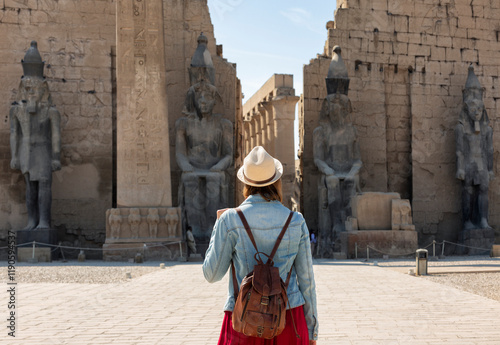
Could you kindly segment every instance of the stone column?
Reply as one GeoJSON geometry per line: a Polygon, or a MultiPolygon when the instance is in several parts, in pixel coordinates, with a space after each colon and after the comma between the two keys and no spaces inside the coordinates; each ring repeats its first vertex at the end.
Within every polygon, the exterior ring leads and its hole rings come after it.
{"type": "Polygon", "coordinates": [[[283,196],[285,205],[291,207],[290,201],[293,194],[295,175],[295,167],[294,136],[286,134],[293,133],[295,113],[295,106],[300,97],[296,96],[279,96],[270,102],[273,110],[274,134],[274,138],[279,138],[279,141],[275,139],[273,143],[274,151],[274,157],[280,160],[283,165],[283,175],[282,179],[283,185],[283,196]]]}
{"type": "Polygon", "coordinates": [[[255,140],[256,146],[261,146],[263,145],[262,134],[262,128],[260,122],[261,115],[260,113],[255,111],[252,116],[253,122],[255,129],[255,140]]]}
{"type": "Polygon", "coordinates": [[[261,135],[262,141],[262,145],[267,151],[268,149],[269,144],[268,137],[267,116],[267,112],[265,108],[265,107],[260,104],[258,106],[258,110],[261,115],[260,118],[260,126],[262,133],[262,137],[261,135]]]}
{"type": "Polygon", "coordinates": [[[255,133],[255,125],[252,117],[250,117],[250,121],[248,122],[249,130],[250,149],[250,150],[254,147],[256,146],[255,133]]]}
{"type": "Polygon", "coordinates": [[[119,207],[164,206],[172,206],[171,193],[169,139],[166,91],[166,84],[163,27],[163,11],[162,0],[118,0],[117,5],[117,174],[117,203],[119,207]]]}
{"type": "Polygon", "coordinates": [[[273,113],[273,108],[270,102],[266,101],[261,103],[263,108],[265,109],[266,135],[267,133],[266,144],[267,146],[265,147],[267,152],[273,156],[275,156],[275,149],[274,144],[275,140],[274,118],[273,113]]]}
{"type": "Polygon", "coordinates": [[[106,211],[106,241],[103,247],[103,260],[128,260],[141,255],[148,259],[174,260],[186,255],[181,226],[180,208],[172,208],[169,139],[163,18],[163,0],[117,0],[117,7],[117,133],[117,207],[106,211]]]}

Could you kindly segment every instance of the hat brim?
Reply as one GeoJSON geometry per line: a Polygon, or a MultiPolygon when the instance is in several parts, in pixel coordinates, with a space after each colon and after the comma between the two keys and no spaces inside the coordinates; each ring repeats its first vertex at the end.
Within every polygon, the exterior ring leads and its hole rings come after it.
{"type": "Polygon", "coordinates": [[[278,159],[272,158],[274,159],[275,169],[275,174],[274,178],[270,181],[263,183],[257,183],[251,182],[247,180],[244,174],[244,166],[240,167],[237,173],[237,178],[244,183],[251,186],[258,187],[262,187],[270,185],[274,183],[281,178],[281,177],[283,173],[283,167],[281,163],[278,159]]]}

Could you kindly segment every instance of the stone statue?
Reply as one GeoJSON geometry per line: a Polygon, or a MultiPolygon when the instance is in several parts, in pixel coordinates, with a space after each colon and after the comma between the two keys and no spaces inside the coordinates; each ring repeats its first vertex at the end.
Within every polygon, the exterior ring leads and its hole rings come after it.
{"type": "Polygon", "coordinates": [[[131,237],[131,238],[136,239],[139,237],[139,233],[141,220],[140,210],[137,208],[131,208],[129,212],[128,221],[130,225],[131,237]]]}
{"type": "Polygon", "coordinates": [[[110,209],[109,221],[111,232],[111,238],[113,239],[117,239],[120,237],[121,233],[121,229],[122,217],[120,213],[120,209],[115,208],[111,208],[113,209],[110,209]]]}
{"type": "Polygon", "coordinates": [[[191,227],[188,227],[186,233],[188,247],[191,254],[197,254],[196,244],[195,239],[193,235],[191,227]]]}
{"type": "Polygon", "coordinates": [[[20,169],[24,176],[26,184],[26,202],[28,214],[28,223],[24,230],[51,229],[51,209],[52,195],[51,190],[52,172],[61,169],[60,156],[61,145],[60,128],[60,115],[52,102],[47,82],[43,76],[44,63],[38,51],[36,42],[32,40],[31,45],[22,61],[24,75],[21,80],[17,97],[10,110],[10,127],[11,169],[20,169]]]}
{"type": "Polygon", "coordinates": [[[149,230],[149,234],[150,238],[157,238],[158,232],[158,225],[160,221],[159,213],[157,208],[149,208],[148,210],[148,214],[147,219],[149,230]]]}
{"type": "Polygon", "coordinates": [[[167,209],[167,213],[165,216],[165,221],[167,225],[168,238],[169,237],[176,237],[177,233],[177,228],[179,221],[179,217],[176,208],[169,208],[167,209]]]}
{"type": "Polygon", "coordinates": [[[415,230],[415,226],[413,224],[411,212],[411,206],[409,200],[403,199],[393,199],[391,202],[391,222],[392,230],[415,230]]]}
{"type": "MultiPolygon", "coordinates": [[[[208,50],[197,49],[193,58],[196,63],[197,82],[189,88],[187,93],[184,112],[186,116],[179,118],[176,122],[176,160],[182,172],[179,190],[179,204],[182,208],[183,212],[184,223],[192,227],[194,236],[203,243],[209,241],[211,231],[215,222],[217,209],[227,206],[228,198],[228,181],[226,170],[232,165],[233,149],[233,124],[228,120],[223,118],[221,114],[214,114],[213,110],[217,100],[220,96],[208,73],[201,73],[200,60],[205,61],[205,66],[209,67],[213,65],[208,50]],[[203,53],[202,57],[197,56],[203,53]]],[[[200,36],[198,43],[206,45],[206,37],[200,36]]],[[[195,73],[190,69],[190,74],[195,73]]]]}
{"type": "Polygon", "coordinates": [[[456,177],[462,181],[462,210],[464,229],[489,229],[488,218],[488,190],[490,180],[494,177],[493,166],[493,152],[492,129],[489,125],[489,119],[483,101],[483,90],[474,72],[472,64],[468,71],[468,76],[463,95],[463,105],[458,124],[455,129],[456,137],[456,145],[457,167],[456,177]]]}
{"type": "Polygon", "coordinates": [[[336,46],[333,52],[333,56],[328,75],[326,79],[328,95],[324,101],[320,114],[320,126],[313,131],[313,146],[314,162],[321,174],[318,190],[319,196],[319,228],[320,246],[323,251],[334,250],[333,246],[338,239],[339,233],[345,230],[345,222],[351,214],[350,200],[360,188],[359,183],[359,172],[362,166],[357,132],[350,119],[351,104],[347,95],[349,80],[345,66],[340,54],[340,48],[336,46]]]}

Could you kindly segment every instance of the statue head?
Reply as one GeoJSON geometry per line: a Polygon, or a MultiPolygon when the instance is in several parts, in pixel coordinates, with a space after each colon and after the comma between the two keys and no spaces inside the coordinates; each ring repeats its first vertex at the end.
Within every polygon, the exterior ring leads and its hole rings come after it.
{"type": "Polygon", "coordinates": [[[474,125],[474,131],[478,134],[481,130],[481,125],[487,125],[489,121],[483,100],[483,94],[484,90],[481,86],[477,77],[474,72],[474,68],[471,64],[468,69],[468,76],[465,87],[463,91],[463,107],[460,122],[464,123],[469,122],[474,125]]]}
{"type": "Polygon", "coordinates": [[[205,117],[211,115],[216,104],[216,99],[218,94],[216,87],[203,81],[192,86],[188,91],[186,99],[186,110],[190,113],[196,112],[196,113],[200,118],[205,117]]]}
{"type": "Polygon", "coordinates": [[[320,115],[320,121],[332,123],[335,127],[344,125],[351,122],[349,114],[352,112],[352,108],[351,103],[348,97],[345,94],[338,93],[334,94],[331,94],[326,97],[323,103],[320,115]]]}
{"type": "Polygon", "coordinates": [[[51,99],[49,90],[47,82],[43,79],[37,77],[29,76],[24,76],[21,80],[19,87],[18,99],[18,103],[26,103],[28,112],[32,114],[37,113],[41,104],[47,106],[51,106],[51,99]]]}
{"type": "Polygon", "coordinates": [[[148,210],[148,214],[151,215],[155,216],[158,215],[158,209],[156,208],[149,208],[148,210]]]}

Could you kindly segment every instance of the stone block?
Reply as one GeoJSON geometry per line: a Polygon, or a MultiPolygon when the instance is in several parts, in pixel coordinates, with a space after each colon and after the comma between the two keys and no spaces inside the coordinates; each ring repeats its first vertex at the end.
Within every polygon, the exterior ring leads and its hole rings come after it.
{"type": "Polygon", "coordinates": [[[491,257],[493,257],[500,258],[500,245],[493,245],[492,248],[491,253],[491,257]]]}
{"type": "Polygon", "coordinates": [[[491,252],[492,247],[495,241],[495,230],[490,228],[488,229],[466,229],[462,231],[461,236],[461,241],[466,247],[461,250],[460,254],[479,255],[483,255],[486,253],[491,252]]]}
{"type": "Polygon", "coordinates": [[[432,46],[431,49],[431,53],[430,60],[433,60],[444,61],[446,57],[445,52],[445,48],[441,47],[432,46]]]}
{"type": "Polygon", "coordinates": [[[393,255],[397,256],[406,255],[413,255],[418,247],[418,235],[416,231],[403,231],[381,230],[366,230],[362,231],[350,231],[341,233],[341,244],[342,252],[350,259],[355,258],[357,253],[357,258],[367,258],[367,247],[370,247],[369,252],[370,258],[379,258],[385,255],[393,255]]]}
{"type": "Polygon", "coordinates": [[[33,255],[33,247],[21,247],[17,249],[17,262],[52,262],[51,253],[52,252],[51,248],[45,247],[46,248],[36,247],[33,255]]]}
{"type": "Polygon", "coordinates": [[[392,220],[391,216],[392,208],[391,203],[393,199],[400,199],[400,195],[396,193],[365,192],[367,193],[358,194],[351,199],[352,214],[354,218],[357,218],[358,226],[359,230],[385,230],[393,228],[391,224],[392,220]]]}
{"type": "Polygon", "coordinates": [[[446,61],[450,62],[453,61],[461,61],[461,54],[460,49],[454,48],[446,48],[445,53],[445,57],[446,61]]]}

